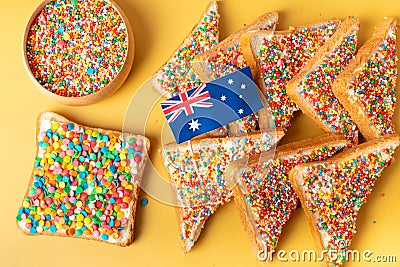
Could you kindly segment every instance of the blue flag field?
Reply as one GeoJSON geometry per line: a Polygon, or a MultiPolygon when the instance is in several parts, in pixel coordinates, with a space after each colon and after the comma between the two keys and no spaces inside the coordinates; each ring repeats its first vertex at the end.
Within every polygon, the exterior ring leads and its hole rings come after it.
{"type": "Polygon", "coordinates": [[[250,69],[250,66],[237,71],[188,91],[161,102],[161,106],[171,129],[178,144],[187,141],[196,136],[213,130],[251,114],[263,108],[257,85],[254,83],[250,69]]]}

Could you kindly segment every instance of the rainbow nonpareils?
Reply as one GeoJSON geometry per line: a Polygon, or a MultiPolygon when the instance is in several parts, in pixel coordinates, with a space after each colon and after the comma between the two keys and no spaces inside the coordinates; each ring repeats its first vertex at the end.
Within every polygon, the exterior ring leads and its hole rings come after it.
{"type": "Polygon", "coordinates": [[[286,93],[286,86],[288,81],[293,78],[326,41],[334,34],[340,21],[331,20],[331,21],[316,23],[313,25],[296,28],[291,28],[287,31],[267,34],[268,35],[261,39],[260,43],[254,46],[256,60],[259,67],[264,84],[263,89],[268,105],[268,109],[277,127],[286,128],[290,126],[290,122],[294,112],[299,109],[296,104],[292,102],[286,93]]]}
{"type": "Polygon", "coordinates": [[[95,0],[91,1],[77,0],[54,0],[45,5],[30,26],[26,42],[26,54],[29,68],[36,79],[45,89],[60,96],[71,97],[80,97],[95,93],[99,91],[110,83],[117,75],[124,65],[128,50],[128,42],[127,29],[123,19],[114,6],[106,0],[95,0]]]}
{"type": "Polygon", "coordinates": [[[300,198],[316,240],[322,250],[335,252],[332,257],[326,255],[327,266],[340,266],[347,260],[345,252],[350,245],[357,230],[356,224],[358,213],[361,207],[367,200],[372,191],[374,185],[384,170],[391,162],[394,155],[394,151],[400,142],[398,135],[391,135],[362,144],[346,151],[329,160],[296,166],[290,173],[290,180],[300,198]]]}
{"type": "Polygon", "coordinates": [[[255,134],[247,136],[230,138],[213,138],[186,142],[181,145],[171,144],[164,146],[162,153],[164,164],[168,171],[179,208],[179,216],[178,220],[180,231],[180,238],[182,242],[184,252],[188,252],[191,248],[198,237],[200,233],[202,226],[210,215],[214,213],[219,206],[228,202],[232,197],[232,193],[224,177],[226,171],[228,166],[232,161],[240,159],[247,155],[258,154],[264,151],[270,150],[273,146],[283,135],[283,131],[277,131],[276,134],[271,133],[255,134]]]}

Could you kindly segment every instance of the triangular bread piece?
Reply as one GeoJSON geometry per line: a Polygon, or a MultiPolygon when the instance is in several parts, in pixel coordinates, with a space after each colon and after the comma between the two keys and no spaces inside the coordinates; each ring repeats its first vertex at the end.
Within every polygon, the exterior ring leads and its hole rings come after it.
{"type": "Polygon", "coordinates": [[[292,101],[296,103],[306,115],[313,119],[320,128],[325,131],[343,134],[351,142],[350,146],[355,146],[358,142],[358,129],[348,113],[334,95],[332,89],[332,85],[337,76],[342,72],[352,58],[355,52],[358,39],[357,35],[359,27],[359,20],[354,18],[347,18],[340,26],[331,38],[318,51],[314,56],[287,85],[287,92],[292,101]]]}
{"type": "Polygon", "coordinates": [[[275,149],[275,154],[262,157],[251,157],[247,166],[238,167],[235,171],[232,178],[236,179],[237,183],[233,190],[234,198],[238,212],[249,238],[252,249],[256,256],[261,260],[260,255],[266,255],[271,256],[276,249],[283,227],[297,208],[299,200],[289,181],[288,175],[290,170],[298,164],[327,159],[338,152],[343,148],[347,146],[348,142],[342,135],[334,134],[324,134],[324,135],[279,146],[275,149]]]}
{"type": "Polygon", "coordinates": [[[178,94],[197,87],[201,85],[201,81],[194,71],[190,64],[195,55],[202,53],[208,50],[218,43],[219,37],[219,16],[217,2],[211,2],[206,9],[199,21],[177,49],[166,62],[152,77],[152,86],[158,93],[169,98],[178,94]]]}
{"type": "Polygon", "coordinates": [[[242,28],[238,31],[232,34],[211,49],[203,53],[196,56],[192,62],[195,71],[203,82],[207,82],[211,81],[248,66],[240,48],[240,39],[243,34],[249,31],[256,30],[274,30],[278,20],[278,12],[270,12],[264,14],[248,25],[242,28]]]}
{"type": "Polygon", "coordinates": [[[250,32],[242,37],[240,45],[246,60],[251,67],[254,79],[266,97],[268,108],[276,127],[285,129],[290,126],[290,122],[294,112],[299,109],[289,98],[286,93],[286,85],[289,80],[293,78],[308,61],[329,38],[333,35],[340,23],[340,20],[332,19],[307,25],[296,27],[292,27],[288,30],[284,31],[258,31],[250,32]]]}
{"type": "Polygon", "coordinates": [[[338,154],[330,159],[320,162],[298,165],[289,174],[290,180],[300,199],[310,226],[314,241],[318,250],[319,256],[325,250],[325,259],[324,266],[339,266],[346,261],[346,251],[350,245],[357,230],[356,225],[358,211],[366,201],[372,190],[375,183],[385,169],[392,161],[395,149],[400,143],[399,136],[394,134],[367,142],[338,154]]]}
{"type": "MultiPolygon", "coordinates": [[[[232,34],[211,49],[203,53],[196,56],[192,61],[192,65],[196,73],[204,83],[211,81],[248,66],[239,45],[241,36],[248,31],[261,29],[268,30],[274,30],[278,20],[278,12],[270,12],[264,14],[248,25],[242,28],[238,31],[232,34]]],[[[258,122],[256,114],[252,114],[229,124],[227,129],[227,134],[230,136],[244,135],[250,132],[254,132],[258,130],[258,122]]]]}
{"type": "Polygon", "coordinates": [[[34,167],[27,190],[17,216],[17,225],[24,233],[33,235],[38,234],[82,238],[110,243],[122,246],[126,246],[132,243],[134,235],[134,225],[137,201],[140,190],[140,183],[148,156],[150,141],[142,136],[95,128],[78,125],[55,113],[46,112],[39,115],[37,122],[37,149],[34,167]]]}
{"type": "Polygon", "coordinates": [[[380,21],[371,38],[359,49],[354,59],[350,62],[348,66],[338,77],[333,85],[333,92],[342,104],[348,111],[353,120],[357,125],[361,133],[369,140],[385,135],[394,133],[394,126],[392,121],[395,108],[396,98],[397,59],[396,52],[396,33],[397,31],[395,18],[385,18],[380,21]]]}
{"type": "Polygon", "coordinates": [[[176,143],[165,145],[160,152],[165,166],[168,172],[177,203],[177,215],[181,245],[183,252],[188,252],[192,247],[198,238],[205,223],[209,216],[214,213],[219,206],[228,202],[232,197],[231,189],[227,184],[224,176],[229,164],[234,161],[249,155],[256,154],[272,149],[277,142],[283,137],[284,133],[280,130],[251,134],[247,136],[224,138],[212,138],[190,141],[177,145],[176,143]]]}

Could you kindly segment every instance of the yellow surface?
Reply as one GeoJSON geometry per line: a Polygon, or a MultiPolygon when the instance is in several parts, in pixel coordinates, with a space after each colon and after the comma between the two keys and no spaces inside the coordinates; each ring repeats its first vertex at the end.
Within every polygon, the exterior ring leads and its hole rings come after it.
{"type": "MultiPolygon", "coordinates": [[[[136,224],[136,239],[131,246],[124,248],[102,243],[77,239],[40,236],[36,237],[23,235],[16,227],[15,217],[25,192],[33,164],[35,145],[35,124],[37,115],[44,111],[55,111],[72,120],[85,125],[121,130],[125,112],[132,97],[138,89],[169,56],[197,21],[208,1],[117,0],[129,18],[135,34],[136,48],[135,62],[128,80],[115,95],[95,105],[83,107],[64,106],[46,98],[34,87],[23,67],[21,46],[25,24],[40,0],[2,1],[0,12],[1,47],[0,74],[1,81],[0,100],[1,113],[0,150],[1,189],[0,196],[1,213],[0,222],[0,266],[196,266],[262,266],[254,258],[233,203],[220,208],[209,220],[200,238],[191,252],[183,256],[177,244],[178,235],[174,209],[144,194],[150,201],[145,208],[139,205],[136,224]]],[[[285,29],[290,25],[297,25],[335,17],[343,19],[349,15],[361,18],[360,45],[369,37],[378,19],[384,16],[400,16],[400,4],[397,0],[365,1],[338,0],[334,1],[230,0],[220,2],[221,21],[220,26],[222,39],[266,11],[277,10],[280,17],[278,29],[285,29]]],[[[372,257],[379,254],[397,255],[397,263],[350,263],[344,266],[400,266],[400,230],[398,226],[400,202],[400,159],[385,171],[368,202],[361,210],[358,223],[359,229],[351,248],[373,251],[372,257]]],[[[300,208],[285,228],[278,248],[286,251],[310,249],[315,249],[303,212],[300,208]]],[[[296,120],[284,142],[316,135],[320,132],[310,120],[301,115],[296,120]]],[[[154,144],[159,144],[161,126],[165,120],[157,112],[150,117],[146,132],[154,144]]],[[[319,263],[297,263],[291,262],[283,263],[275,259],[271,266],[319,266],[319,263]]],[[[396,130],[400,129],[398,109],[395,116],[396,130]]],[[[139,112],[138,118],[146,115],[139,112]]]]}

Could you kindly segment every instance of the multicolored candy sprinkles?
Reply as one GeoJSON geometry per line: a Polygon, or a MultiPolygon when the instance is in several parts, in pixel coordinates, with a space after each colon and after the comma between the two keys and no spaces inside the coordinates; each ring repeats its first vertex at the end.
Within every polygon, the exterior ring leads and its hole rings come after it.
{"type": "MultiPolygon", "coordinates": [[[[239,172],[239,187],[242,193],[240,196],[235,195],[235,198],[239,197],[243,199],[247,207],[248,215],[249,219],[254,223],[255,229],[259,236],[257,239],[262,244],[264,252],[271,252],[275,250],[282,231],[283,227],[295,211],[299,200],[289,181],[288,174],[291,169],[298,164],[327,159],[339,151],[345,146],[346,142],[341,142],[333,146],[322,146],[316,150],[311,150],[306,147],[299,149],[291,154],[284,154],[276,158],[247,167],[239,172]]],[[[278,156],[280,152],[276,152],[278,156]]]]}
{"type": "MultiPolygon", "coordinates": [[[[227,74],[231,73],[248,66],[242,53],[239,48],[239,44],[237,43],[232,46],[225,49],[219,48],[216,52],[215,56],[211,57],[212,58],[207,59],[207,72],[210,76],[210,80],[214,80],[223,76],[227,74]]],[[[271,25],[267,25],[268,29],[269,29],[271,25]]]]}
{"type": "MultiPolygon", "coordinates": [[[[216,50],[216,51],[214,56],[207,59],[206,73],[209,77],[208,76],[209,80],[214,80],[248,66],[248,65],[239,46],[239,40],[238,42],[229,47],[223,49],[219,47],[212,48],[216,50]]],[[[239,134],[248,133],[258,130],[258,122],[256,114],[252,114],[235,122],[234,122],[238,127],[239,134]]],[[[275,29],[276,21],[268,19],[263,26],[258,30],[271,30],[275,29]]]]}
{"type": "Polygon", "coordinates": [[[253,113],[232,123],[235,123],[238,129],[238,133],[233,133],[236,135],[240,135],[247,134],[253,132],[257,132],[259,129],[258,115],[255,113],[253,113]]]}
{"type": "Polygon", "coordinates": [[[106,0],[54,0],[45,5],[30,26],[26,41],[26,55],[31,73],[42,86],[49,91],[60,96],[71,97],[80,97],[96,93],[113,81],[124,65],[128,50],[128,42],[127,29],[124,21],[120,14],[112,4],[106,0]]]}
{"type": "Polygon", "coordinates": [[[322,122],[334,132],[342,134],[351,142],[350,147],[356,145],[358,141],[358,131],[357,127],[346,110],[335,96],[332,90],[332,85],[335,79],[349,63],[354,56],[358,40],[357,35],[359,27],[357,23],[357,27],[353,27],[348,35],[343,37],[336,46],[319,64],[314,70],[304,75],[295,86],[299,88],[295,93],[300,95],[300,98],[305,100],[312,108],[312,113],[322,122]]]}
{"type": "Polygon", "coordinates": [[[25,233],[34,234],[45,234],[88,238],[113,243],[120,243],[126,240],[132,225],[132,213],[135,209],[137,196],[139,189],[140,175],[145,164],[148,142],[146,138],[110,131],[93,129],[70,122],[61,122],[51,118],[53,113],[43,113],[37,140],[38,148],[31,180],[21,207],[16,218],[18,225],[25,233]]]}
{"type": "Polygon", "coordinates": [[[330,266],[339,266],[346,261],[345,252],[350,245],[357,230],[356,224],[357,216],[360,207],[364,204],[371,193],[375,183],[385,169],[390,163],[394,155],[394,151],[397,145],[387,143],[368,152],[369,147],[353,157],[349,157],[339,162],[326,161],[321,163],[316,163],[304,169],[300,174],[295,177],[302,188],[305,201],[305,211],[310,213],[315,223],[316,228],[324,238],[320,238],[326,251],[336,251],[337,259],[335,257],[329,258],[330,266]]]}
{"type": "Polygon", "coordinates": [[[375,128],[380,136],[394,133],[394,126],[392,120],[394,114],[396,99],[397,64],[398,60],[396,53],[396,36],[397,28],[393,24],[389,29],[387,36],[374,55],[362,66],[360,71],[356,74],[346,89],[349,95],[349,99],[351,103],[360,105],[369,118],[371,126],[375,128]]]}
{"type": "MultiPolygon", "coordinates": [[[[218,47],[218,49],[214,48],[216,50],[214,56],[207,59],[207,65],[206,70],[210,80],[214,80],[248,66],[248,65],[239,46],[239,39],[238,42],[229,47],[223,48],[218,47]]],[[[268,19],[263,26],[258,29],[261,30],[271,30],[275,29],[276,25],[276,21],[274,20],[268,19]]]]}
{"type": "Polygon", "coordinates": [[[162,154],[164,163],[169,173],[172,185],[176,193],[177,201],[181,214],[180,237],[182,241],[192,246],[195,239],[195,234],[210,215],[214,213],[219,206],[228,202],[232,197],[232,193],[224,177],[226,169],[231,162],[252,154],[257,154],[270,149],[283,136],[270,135],[268,132],[260,135],[251,135],[242,137],[206,139],[195,145],[164,147],[162,154]]]}
{"type": "Polygon", "coordinates": [[[191,89],[195,88],[201,85],[201,81],[194,71],[190,64],[193,60],[194,56],[206,51],[218,43],[219,37],[219,30],[218,26],[219,22],[219,16],[216,3],[212,2],[204,14],[199,22],[183,42],[181,46],[177,49],[169,60],[161,68],[154,76],[156,82],[155,86],[166,93],[166,97],[169,98],[191,89]]]}
{"type": "Polygon", "coordinates": [[[288,81],[292,79],[315,53],[334,33],[338,27],[339,21],[333,20],[314,24],[315,25],[298,28],[290,28],[288,32],[276,33],[267,38],[263,38],[261,42],[256,48],[257,53],[255,56],[263,78],[265,87],[263,88],[268,105],[268,109],[278,128],[288,128],[294,112],[300,110],[295,103],[290,100],[286,93],[286,85],[288,81]]]}

